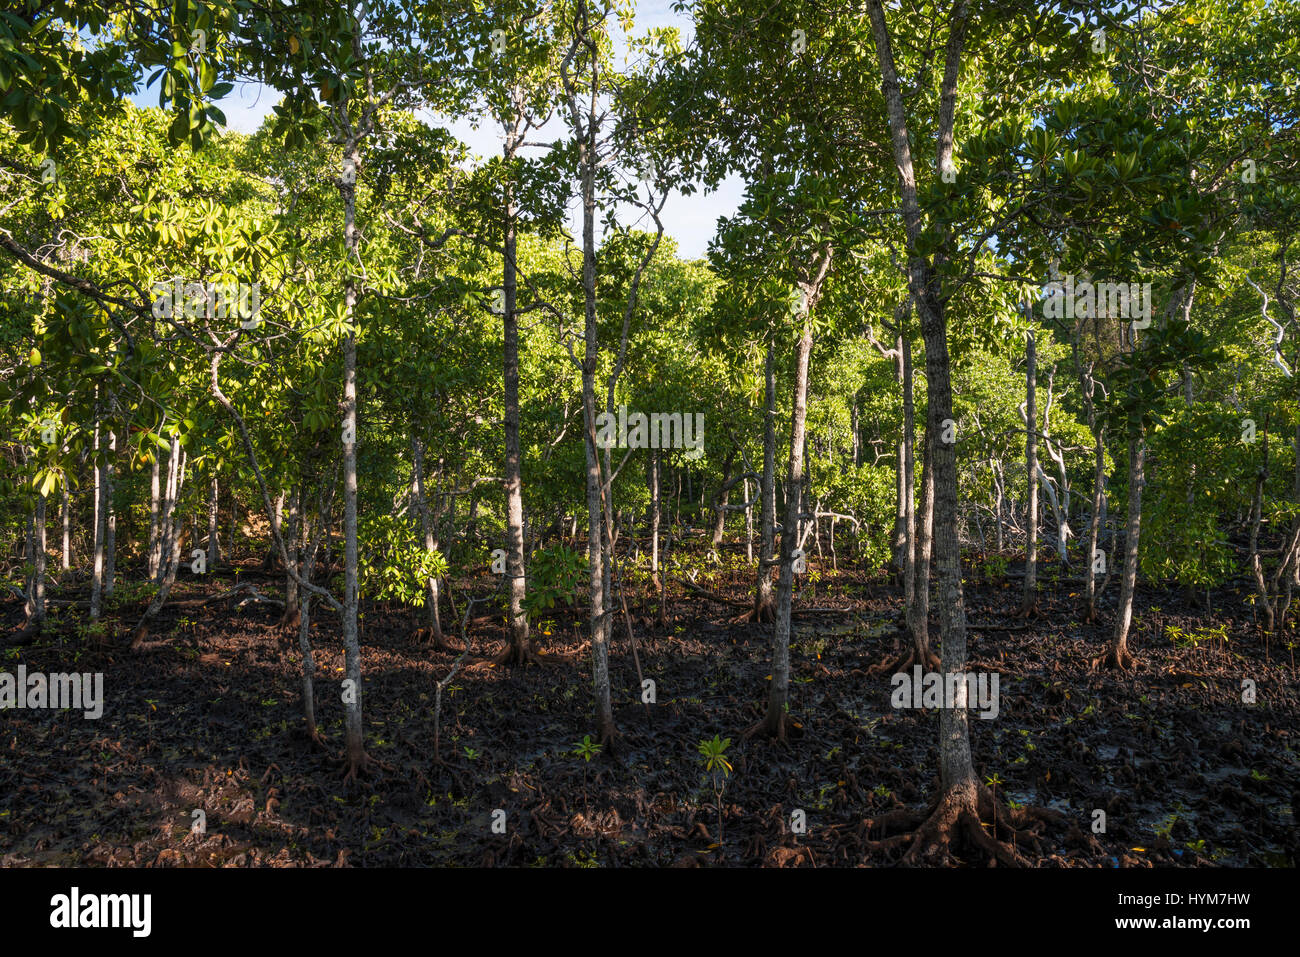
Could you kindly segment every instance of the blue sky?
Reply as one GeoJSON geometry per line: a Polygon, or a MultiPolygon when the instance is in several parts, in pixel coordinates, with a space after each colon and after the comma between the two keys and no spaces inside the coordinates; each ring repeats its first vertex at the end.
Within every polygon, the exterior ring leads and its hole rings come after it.
{"type": "MultiPolygon", "coordinates": [[[[724,181],[714,193],[697,192],[687,198],[676,192],[670,196],[661,215],[666,233],[677,241],[679,255],[685,258],[702,257],[714,233],[718,217],[732,214],[742,200],[743,182],[734,177],[724,181]]],[[[227,117],[228,128],[243,133],[254,133],[279,99],[275,93],[258,84],[240,83],[219,105],[227,117]]],[[[668,0],[641,0],[638,4],[635,29],[639,33],[652,27],[676,26],[681,32],[683,45],[689,44],[693,34],[691,18],[672,12],[668,0]]],[[[447,119],[439,119],[479,157],[499,154],[502,137],[496,127],[487,124],[475,129],[470,118],[447,119]]],[[[564,134],[563,125],[555,119],[546,127],[529,135],[532,139],[553,140],[564,134]]],[[[137,92],[132,101],[143,107],[157,106],[157,92],[155,88],[137,92]]],[[[580,209],[575,199],[570,208],[570,225],[576,236],[580,231],[580,209]]],[[[639,211],[629,208],[620,211],[620,221],[634,224],[639,211]]],[[[653,224],[648,219],[636,225],[652,230],[653,224]]]]}

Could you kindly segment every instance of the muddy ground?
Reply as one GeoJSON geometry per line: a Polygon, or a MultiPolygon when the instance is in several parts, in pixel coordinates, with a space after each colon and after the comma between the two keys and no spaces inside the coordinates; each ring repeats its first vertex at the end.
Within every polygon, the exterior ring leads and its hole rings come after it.
{"type": "MultiPolygon", "coordinates": [[[[740,736],[759,717],[770,666],[768,627],[731,623],[737,609],[673,583],[666,627],[655,625],[658,603],[636,585],[630,603],[644,674],[655,681],[657,702],[646,709],[620,621],[611,660],[621,750],[586,762],[572,751],[593,728],[589,648],[581,639],[583,609],[562,607],[537,621],[543,650],[564,660],[517,669],[481,665],[456,676],[443,705],[442,766],[432,761],[433,686],[456,656],[413,641],[419,610],[366,606],[362,640],[367,748],[380,763],[356,786],[341,782],[343,656],[335,617],[324,613],[315,623],[318,718],[330,752],[314,748],[303,733],[297,640],[275,628],[279,610],[269,605],[169,607],[151,636],[166,643],[142,655],[125,650],[141,605],[127,594],[108,615],[110,634],[102,640],[77,628],[83,614],[57,604],[62,619],[31,645],[0,645],[0,671],[104,672],[106,706],[99,721],[68,711],[0,711],[0,864],[122,866],[656,865],[889,866],[907,849],[880,846],[874,821],[890,810],[922,808],[937,790],[937,711],[892,709],[889,676],[865,673],[891,651],[901,604],[882,578],[824,569],[796,595],[790,742],[784,745],[740,736]],[[731,740],[720,799],[697,748],[714,734],[731,740]],[[193,811],[206,815],[206,834],[192,834],[193,811]],[[791,832],[796,809],[805,812],[806,833],[791,832]],[[497,809],[504,811],[505,835],[492,831],[497,809]]],[[[1063,811],[1069,824],[1043,827],[1040,850],[1018,849],[1048,867],[1295,866],[1300,850],[1295,818],[1300,717],[1293,647],[1275,636],[1266,649],[1245,591],[1219,590],[1191,605],[1183,592],[1139,589],[1132,642],[1140,669],[1128,675],[1088,670],[1109,636],[1115,583],[1097,626],[1079,622],[1077,587],[1047,566],[1038,619],[1018,620],[1019,582],[973,565],[966,570],[971,670],[1000,673],[999,717],[971,722],[976,771],[1003,800],[1063,811]],[[1242,679],[1255,681],[1256,703],[1243,703],[1242,679]],[[1096,809],[1105,811],[1105,833],[1091,830],[1096,809]]],[[[696,585],[743,602],[752,588],[750,571],[701,573],[696,585]]],[[[215,577],[178,581],[177,600],[219,594],[233,581],[225,569],[215,577]]],[[[503,647],[500,614],[473,623],[474,650],[485,655],[503,647]]],[[[0,606],[6,631],[16,632],[22,610],[11,599],[0,606]]],[[[239,575],[273,595],[280,589],[250,564],[239,575]]],[[[974,849],[955,846],[959,862],[985,864],[974,849]]],[[[50,593],[63,602],[85,595],[72,586],[50,593]]]]}

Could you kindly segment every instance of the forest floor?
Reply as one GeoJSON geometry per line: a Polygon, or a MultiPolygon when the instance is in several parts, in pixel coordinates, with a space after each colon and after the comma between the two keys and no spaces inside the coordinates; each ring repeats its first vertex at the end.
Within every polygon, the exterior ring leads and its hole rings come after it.
{"type": "MultiPolygon", "coordinates": [[[[317,718],[333,755],[312,747],[302,729],[298,638],[278,630],[272,605],[167,607],[151,636],[166,643],[141,655],[125,650],[140,607],[129,598],[108,615],[108,639],[79,637],[69,610],[33,644],[0,647],[0,672],[104,672],[105,706],[100,720],[56,710],[0,710],[0,865],[184,866],[643,865],[889,866],[900,859],[907,845],[881,848],[875,820],[892,809],[922,809],[937,790],[937,711],[893,709],[889,674],[866,674],[892,650],[901,601],[887,581],[824,569],[798,586],[792,643],[791,737],[785,745],[740,735],[760,717],[770,670],[769,627],[731,623],[737,609],[672,583],[667,626],[655,624],[659,600],[628,590],[643,674],[656,682],[656,703],[646,708],[620,619],[610,660],[620,749],[586,763],[572,751],[593,726],[589,647],[581,638],[585,609],[560,608],[536,624],[542,651],[569,659],[514,669],[483,664],[458,674],[443,699],[442,765],[433,763],[433,687],[456,656],[413,641],[420,610],[365,606],[362,630],[367,751],[380,762],[357,785],[344,786],[341,775],[343,654],[334,615],[316,618],[317,718]],[[716,735],[731,739],[721,797],[701,762],[698,744],[716,735]],[[195,809],[206,814],[206,834],[190,832],[195,809]],[[791,832],[796,809],[805,812],[806,833],[791,832]]],[[[1243,591],[1211,593],[1211,610],[1190,605],[1183,592],[1139,588],[1131,644],[1140,664],[1134,673],[1089,671],[1110,633],[1115,582],[1096,626],[1079,622],[1077,589],[1048,565],[1043,571],[1038,618],[1017,619],[1020,581],[968,566],[966,597],[971,628],[969,670],[1000,674],[1000,711],[995,720],[970,719],[976,771],[1004,801],[1056,809],[1070,821],[1041,831],[1042,853],[1019,849],[1042,867],[1295,866],[1300,852],[1296,823],[1300,710],[1293,648],[1278,638],[1266,649],[1243,591]],[[1242,679],[1255,681],[1257,703],[1243,703],[1242,679]],[[1095,809],[1105,810],[1105,833],[1092,832],[1095,809]]],[[[752,571],[701,574],[697,585],[744,602],[752,592],[752,571]]],[[[475,654],[504,647],[500,613],[470,625],[475,654]]],[[[230,587],[228,576],[197,581],[183,570],[173,597],[188,600],[230,587]]],[[[16,632],[22,609],[11,599],[0,605],[0,623],[16,632]]],[[[279,587],[250,564],[239,577],[277,595],[279,587]]],[[[84,597],[85,586],[54,589],[53,599],[84,597]]],[[[954,845],[959,861],[984,864],[978,852],[954,845]]]]}

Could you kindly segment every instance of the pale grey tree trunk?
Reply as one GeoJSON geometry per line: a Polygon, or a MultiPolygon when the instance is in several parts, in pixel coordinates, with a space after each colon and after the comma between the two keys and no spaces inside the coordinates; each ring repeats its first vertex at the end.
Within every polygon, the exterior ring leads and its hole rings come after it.
{"type": "Polygon", "coordinates": [[[210,479],[208,504],[207,555],[208,566],[210,570],[215,569],[220,559],[218,507],[219,501],[219,481],[214,467],[214,472],[210,479]]]}
{"type": "MultiPolygon", "coordinates": [[[[513,174],[508,165],[505,186],[503,277],[504,297],[503,334],[506,522],[506,573],[509,579],[510,646],[506,660],[521,665],[527,660],[530,628],[524,605],[526,594],[526,560],[524,548],[520,437],[519,382],[519,349],[517,299],[517,222],[519,211],[516,200],[513,174]]],[[[505,131],[504,156],[508,164],[513,160],[522,140],[520,129],[524,105],[522,88],[516,86],[512,91],[512,115],[504,125],[505,131]]]]}
{"type": "Polygon", "coordinates": [[[920,513],[917,517],[913,568],[912,605],[908,623],[913,649],[921,655],[921,663],[932,662],[929,650],[929,615],[934,531],[935,481],[930,431],[928,425],[923,435],[920,513]]]}
{"type": "MultiPolygon", "coordinates": [[[[348,775],[352,779],[368,762],[364,747],[362,724],[362,679],[358,632],[358,593],[357,462],[356,452],[358,419],[357,399],[356,337],[354,331],[348,331],[344,341],[343,424],[344,474],[344,568],[345,590],[342,618],[346,679],[350,681],[352,693],[345,700],[345,729],[348,775]]],[[[359,234],[355,220],[356,187],[354,183],[343,183],[340,188],[343,195],[345,219],[344,230],[345,248],[350,262],[358,258],[359,234]]],[[[352,322],[358,298],[358,288],[350,274],[345,289],[345,310],[348,321],[352,322]]],[[[355,141],[348,141],[343,155],[351,159],[355,168],[360,166],[360,156],[355,141]]]]}
{"type": "Polygon", "coordinates": [[[1145,479],[1144,470],[1145,444],[1141,436],[1131,436],[1129,444],[1129,470],[1128,509],[1121,588],[1114,637],[1105,657],[1105,665],[1127,670],[1133,667],[1134,660],[1126,644],[1132,619],[1133,603],[1138,567],[1142,496],[1145,479]]]}
{"type": "Polygon", "coordinates": [[[812,341],[811,313],[805,308],[803,318],[803,330],[797,347],[796,374],[791,426],[791,441],[786,483],[787,494],[786,507],[780,547],[780,562],[772,643],[773,663],[767,710],[762,726],[764,733],[785,738],[791,674],[789,648],[791,625],[794,553],[799,541],[804,444],[809,363],[812,341]]]}
{"type": "MultiPolygon", "coordinates": [[[[424,549],[430,553],[436,552],[439,546],[437,525],[430,513],[425,482],[424,457],[425,446],[421,439],[413,433],[412,443],[415,499],[421,525],[424,549]]],[[[445,643],[440,623],[439,608],[439,582],[437,577],[431,575],[427,580],[426,608],[430,639],[436,647],[442,647],[445,643]]]]}
{"type": "Polygon", "coordinates": [[[61,515],[62,537],[61,570],[65,572],[71,569],[71,502],[66,479],[61,488],[61,515]]]}
{"type": "Polygon", "coordinates": [[[115,463],[117,446],[117,431],[108,431],[108,455],[104,469],[104,486],[103,507],[106,513],[105,528],[105,547],[103,592],[105,596],[112,595],[115,587],[116,519],[114,500],[115,463]]]}
{"type": "Polygon", "coordinates": [[[734,446],[727,454],[723,467],[720,486],[714,497],[714,503],[715,519],[711,542],[715,548],[721,545],[725,531],[725,524],[730,495],[730,480],[736,452],[734,446]]]}
{"type": "Polygon", "coordinates": [[[38,632],[43,629],[46,613],[45,582],[47,571],[47,542],[46,525],[47,497],[43,494],[37,496],[30,522],[28,561],[33,567],[26,594],[26,606],[27,628],[38,632]]]}
{"type": "MultiPolygon", "coordinates": [[[[928,400],[927,446],[934,463],[934,546],[938,575],[938,599],[943,673],[954,674],[966,671],[967,636],[958,533],[956,445],[941,440],[952,416],[952,390],[944,308],[942,258],[936,254],[932,262],[921,251],[924,228],[911,152],[910,135],[884,10],[880,0],[870,0],[868,7],[880,70],[893,151],[899,175],[900,204],[908,243],[909,288],[919,312],[926,353],[928,400]]],[[[925,856],[936,837],[941,847],[959,820],[979,813],[980,789],[973,767],[966,702],[940,710],[939,743],[941,795],[936,809],[913,849],[914,856],[925,856]]],[[[968,17],[967,0],[958,0],[952,11],[939,104],[936,167],[942,170],[951,168],[957,85],[968,17]]]]}
{"type": "Polygon", "coordinates": [[[1027,484],[1026,567],[1021,612],[1027,614],[1036,609],[1037,599],[1036,574],[1037,570],[1037,550],[1039,519],[1036,389],[1036,341],[1032,328],[1028,335],[1026,347],[1026,405],[1025,412],[1026,434],[1026,478],[1027,484]]]}
{"type": "Polygon", "coordinates": [[[106,484],[104,472],[106,457],[100,447],[101,441],[98,406],[97,408],[93,440],[94,493],[95,507],[95,527],[93,539],[93,553],[89,617],[93,620],[100,616],[103,590],[104,562],[104,551],[106,532],[106,512],[103,495],[106,484]]]}
{"type": "Polygon", "coordinates": [[[160,461],[161,449],[156,445],[151,449],[150,526],[149,532],[147,574],[150,579],[156,579],[159,573],[161,557],[160,496],[160,461]]]}
{"type": "Polygon", "coordinates": [[[775,379],[775,344],[768,342],[765,364],[765,400],[763,454],[763,470],[760,485],[760,532],[761,540],[757,587],[752,619],[755,623],[772,621],[774,615],[774,603],[772,591],[771,573],[775,560],[775,528],[776,520],[775,477],[775,430],[776,408],[775,379]]]}
{"type": "Polygon", "coordinates": [[[158,590],[138,622],[131,646],[133,650],[138,650],[147,636],[149,623],[161,610],[165,604],[175,580],[181,555],[181,526],[178,517],[177,505],[184,481],[187,457],[178,437],[173,437],[170,444],[167,476],[160,504],[160,529],[162,561],[158,590]]]}
{"type": "Polygon", "coordinates": [[[658,589],[662,587],[659,577],[659,565],[660,555],[659,544],[661,509],[661,468],[659,452],[652,450],[649,455],[648,470],[648,481],[650,497],[649,511],[647,515],[651,554],[651,572],[654,585],[658,589]]]}

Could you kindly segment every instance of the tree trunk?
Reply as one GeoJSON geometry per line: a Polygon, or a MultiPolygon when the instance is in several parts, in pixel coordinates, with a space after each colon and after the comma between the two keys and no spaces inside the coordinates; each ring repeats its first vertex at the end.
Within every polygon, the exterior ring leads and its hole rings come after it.
{"type": "Polygon", "coordinates": [[[62,537],[61,570],[65,572],[71,569],[71,503],[66,481],[61,486],[61,517],[62,537]]]}
{"type": "MultiPolygon", "coordinates": [[[[505,190],[503,277],[504,297],[504,416],[505,438],[506,545],[506,573],[509,578],[510,647],[507,661],[522,665],[528,657],[529,624],[524,608],[526,593],[520,441],[519,378],[519,350],[517,308],[517,210],[513,173],[508,169],[505,190]]],[[[516,87],[514,100],[517,106],[512,125],[506,129],[505,154],[507,161],[512,160],[519,144],[519,108],[521,104],[521,92],[516,87]]]]}
{"type": "MultiPolygon", "coordinates": [[[[150,528],[149,532],[147,574],[152,581],[158,577],[161,561],[160,491],[160,448],[155,445],[151,452],[151,469],[150,528]]],[[[232,524],[233,522],[233,505],[232,507],[232,524]]]]}
{"type": "Polygon", "coordinates": [[[115,461],[117,446],[117,433],[111,430],[108,435],[108,457],[105,463],[104,476],[104,508],[106,512],[105,529],[104,596],[112,595],[115,587],[116,521],[114,502],[115,461]]]}
{"type": "Polygon", "coordinates": [[[39,633],[44,627],[46,609],[45,590],[45,581],[47,573],[47,550],[46,523],[47,497],[42,494],[37,496],[31,523],[31,533],[28,538],[29,549],[27,558],[32,567],[32,571],[26,597],[27,629],[39,633]]]}
{"type": "Polygon", "coordinates": [[[304,490],[302,484],[298,483],[290,488],[288,496],[289,510],[288,530],[283,542],[288,559],[288,564],[285,570],[285,609],[280,623],[282,627],[292,628],[296,626],[300,610],[298,577],[301,573],[299,543],[300,533],[300,525],[303,521],[303,498],[304,490]]]}
{"type": "Polygon", "coordinates": [[[650,502],[647,519],[648,533],[650,538],[652,583],[657,591],[663,587],[659,577],[659,545],[661,506],[661,464],[659,452],[652,450],[649,455],[648,468],[648,479],[650,502]]]}
{"type": "MultiPolygon", "coordinates": [[[[370,762],[365,752],[362,724],[362,679],[358,630],[358,588],[357,465],[356,447],[358,422],[357,409],[357,363],[355,330],[348,330],[344,342],[343,423],[344,479],[344,568],[345,590],[342,619],[346,679],[351,683],[351,693],[344,696],[347,771],[344,780],[354,779],[370,762]]],[[[344,203],[344,240],[349,263],[358,258],[359,234],[355,221],[356,183],[344,183],[340,186],[344,203]]],[[[354,318],[359,289],[349,273],[345,288],[345,309],[348,323],[354,318]]],[[[355,141],[348,141],[343,154],[352,160],[354,168],[360,166],[360,156],[355,141]]]]}
{"type": "Polygon", "coordinates": [[[209,570],[214,570],[220,559],[219,550],[218,514],[219,492],[218,478],[214,471],[210,481],[208,509],[208,533],[207,560],[209,570]]]}
{"type": "Polygon", "coordinates": [[[912,593],[913,601],[907,621],[907,628],[910,635],[914,654],[918,656],[916,663],[935,668],[937,660],[929,648],[929,616],[931,581],[931,568],[934,546],[935,502],[935,477],[933,463],[933,438],[927,425],[923,436],[922,463],[921,510],[916,519],[915,549],[912,564],[913,576],[912,593]]]}
{"type": "Polygon", "coordinates": [[[772,638],[773,660],[767,711],[764,719],[754,730],[785,740],[791,673],[789,647],[790,640],[795,551],[799,547],[806,443],[806,420],[809,366],[813,335],[812,313],[832,255],[828,248],[823,250],[819,271],[813,282],[801,284],[804,296],[802,333],[798,344],[790,439],[790,452],[786,483],[787,495],[785,518],[782,532],[776,615],[772,638]]]}
{"type": "Polygon", "coordinates": [[[158,590],[138,622],[131,646],[132,650],[139,650],[148,634],[148,624],[164,606],[176,577],[181,552],[180,529],[176,507],[184,481],[186,456],[178,437],[173,437],[169,451],[167,480],[160,505],[160,543],[162,560],[158,590]]]}
{"type": "MultiPolygon", "coordinates": [[[[436,522],[429,511],[424,468],[424,443],[413,433],[412,440],[414,479],[416,506],[421,524],[424,548],[430,553],[436,552],[439,546],[436,522]]],[[[441,627],[439,612],[439,582],[437,577],[431,575],[427,580],[426,609],[430,641],[438,648],[446,647],[441,627]]]]}
{"type": "MultiPolygon", "coordinates": [[[[597,734],[601,742],[611,744],[617,733],[612,711],[608,654],[610,627],[607,605],[606,583],[599,450],[596,445],[596,408],[595,377],[599,357],[597,336],[596,261],[594,231],[596,215],[595,178],[598,159],[596,152],[597,70],[593,65],[591,81],[591,97],[578,140],[583,220],[584,359],[582,365],[582,379],[586,456],[586,478],[590,603],[590,624],[597,734]]],[[[588,34],[587,10],[583,7],[582,34],[588,34]]]]}
{"type": "MultiPolygon", "coordinates": [[[[1098,554],[1098,545],[1101,527],[1101,514],[1103,497],[1105,493],[1105,481],[1104,428],[1095,432],[1094,485],[1092,503],[1092,514],[1089,531],[1088,548],[1085,564],[1085,620],[1091,622],[1096,620],[1097,575],[1100,570],[1095,567],[1098,554]]],[[[1095,415],[1090,415],[1091,425],[1096,430],[1095,415]]]]}
{"type": "Polygon", "coordinates": [[[1034,331],[1030,330],[1026,347],[1026,479],[1027,483],[1026,568],[1021,613],[1027,615],[1036,611],[1037,599],[1036,577],[1039,516],[1037,432],[1036,388],[1036,345],[1034,331]]]}
{"type": "Polygon", "coordinates": [[[771,573],[775,560],[775,530],[776,518],[775,479],[775,424],[776,412],[774,343],[769,342],[765,362],[765,405],[763,451],[763,469],[760,492],[761,498],[761,542],[756,595],[751,619],[756,623],[772,622],[775,610],[772,590],[771,573]]]}
{"type": "Polygon", "coordinates": [[[900,321],[900,330],[895,339],[896,377],[904,403],[904,425],[896,451],[895,468],[895,515],[891,538],[891,562],[896,580],[903,584],[905,593],[909,587],[906,581],[911,565],[908,554],[914,547],[915,518],[914,501],[909,501],[909,496],[914,494],[914,476],[907,471],[909,454],[913,439],[908,430],[907,420],[911,411],[912,400],[910,355],[904,355],[905,347],[910,354],[910,347],[900,321]],[[912,512],[909,526],[909,507],[912,512]]]}
{"type": "Polygon", "coordinates": [[[725,530],[725,523],[730,494],[730,480],[736,452],[734,447],[728,452],[722,471],[721,485],[714,498],[715,522],[712,537],[712,545],[716,548],[721,545],[725,530]]]}
{"type": "Polygon", "coordinates": [[[93,454],[95,510],[95,527],[93,539],[93,558],[89,617],[93,620],[100,617],[103,588],[104,564],[104,551],[106,532],[106,510],[104,500],[104,491],[106,486],[105,467],[106,456],[101,457],[99,416],[97,411],[93,442],[93,454]]]}
{"type": "Polygon", "coordinates": [[[1145,444],[1141,436],[1132,436],[1129,443],[1129,487],[1123,574],[1114,638],[1104,657],[1104,665],[1125,670],[1132,669],[1136,663],[1128,648],[1127,639],[1132,617],[1134,595],[1138,566],[1142,493],[1145,480],[1144,471],[1145,444]]]}

